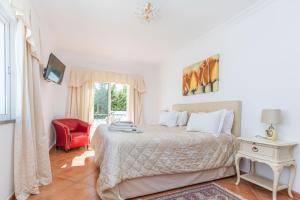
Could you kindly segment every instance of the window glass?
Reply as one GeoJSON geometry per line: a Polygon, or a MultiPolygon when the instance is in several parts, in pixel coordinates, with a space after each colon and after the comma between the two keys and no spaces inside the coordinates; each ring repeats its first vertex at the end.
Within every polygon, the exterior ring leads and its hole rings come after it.
{"type": "Polygon", "coordinates": [[[103,124],[121,120],[127,120],[128,116],[127,108],[128,106],[128,86],[123,84],[109,83],[96,83],[94,87],[94,121],[95,119],[94,124],[103,124]]]}
{"type": "Polygon", "coordinates": [[[94,87],[94,119],[100,122],[105,123],[108,116],[109,110],[108,111],[109,95],[109,84],[107,83],[96,83],[94,87]]]}
{"type": "Polygon", "coordinates": [[[5,53],[6,49],[5,32],[5,25],[1,19],[0,17],[0,115],[5,115],[6,113],[6,61],[5,57],[6,57],[5,53]]]}
{"type": "Polygon", "coordinates": [[[119,84],[112,84],[111,87],[111,110],[114,111],[127,111],[127,85],[119,84]]]}

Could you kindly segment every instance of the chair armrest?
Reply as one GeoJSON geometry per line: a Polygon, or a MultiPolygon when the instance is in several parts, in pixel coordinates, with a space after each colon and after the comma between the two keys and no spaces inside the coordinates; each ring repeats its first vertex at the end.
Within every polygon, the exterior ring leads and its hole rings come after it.
{"type": "Polygon", "coordinates": [[[57,137],[60,136],[58,137],[63,137],[66,143],[68,143],[70,140],[71,136],[69,127],[65,125],[64,124],[54,120],[53,119],[52,123],[54,126],[57,137]]]}
{"type": "Polygon", "coordinates": [[[58,134],[62,134],[63,133],[67,135],[70,135],[70,131],[68,126],[64,125],[64,124],[54,120],[52,122],[53,126],[54,124],[55,129],[58,134]]]}
{"type": "Polygon", "coordinates": [[[53,120],[52,123],[55,129],[56,135],[56,145],[62,145],[66,148],[64,149],[68,149],[70,148],[69,146],[72,139],[72,134],[71,136],[69,127],[55,120],[53,120]]]}
{"type": "Polygon", "coordinates": [[[79,125],[78,130],[86,133],[89,135],[91,124],[88,123],[80,120],[78,120],[79,125]]]}

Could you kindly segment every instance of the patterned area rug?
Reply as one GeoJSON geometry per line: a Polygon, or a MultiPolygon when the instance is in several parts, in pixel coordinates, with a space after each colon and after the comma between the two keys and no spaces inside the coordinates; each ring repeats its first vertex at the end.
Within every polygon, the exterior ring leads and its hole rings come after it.
{"type": "Polygon", "coordinates": [[[161,195],[152,198],[146,199],[149,200],[245,200],[245,199],[222,187],[214,183],[209,183],[207,184],[194,186],[171,192],[165,193],[161,195]]]}

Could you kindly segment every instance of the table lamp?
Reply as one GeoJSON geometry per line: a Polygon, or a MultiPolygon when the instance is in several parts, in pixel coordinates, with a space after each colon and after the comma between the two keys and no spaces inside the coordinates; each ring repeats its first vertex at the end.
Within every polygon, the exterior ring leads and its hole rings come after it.
{"type": "Polygon", "coordinates": [[[278,134],[277,134],[274,126],[272,125],[281,123],[281,110],[277,109],[266,109],[262,110],[261,118],[261,122],[264,123],[268,124],[270,125],[266,131],[267,138],[274,141],[275,140],[277,140],[278,136],[278,134]]]}

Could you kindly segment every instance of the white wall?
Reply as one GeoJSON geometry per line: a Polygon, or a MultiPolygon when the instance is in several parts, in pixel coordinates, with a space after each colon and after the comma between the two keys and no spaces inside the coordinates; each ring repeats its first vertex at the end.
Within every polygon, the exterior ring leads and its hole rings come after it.
{"type": "Polygon", "coordinates": [[[6,200],[10,196],[11,196],[14,190],[13,181],[13,143],[14,129],[14,125],[12,124],[3,124],[5,125],[0,125],[0,142],[1,162],[2,160],[0,167],[0,199],[6,200]]]}
{"type": "MultiPolygon", "coordinates": [[[[140,64],[117,60],[105,59],[95,56],[88,56],[79,54],[75,52],[58,51],[58,50],[53,53],[67,66],[66,70],[62,84],[63,85],[55,85],[55,90],[54,95],[51,99],[52,103],[53,114],[53,118],[57,118],[64,117],[66,108],[67,96],[67,86],[69,78],[69,73],[72,68],[87,68],[97,70],[109,71],[123,73],[136,74],[140,74],[144,76],[147,91],[145,95],[144,108],[144,119],[145,123],[150,124],[156,123],[157,112],[158,104],[158,70],[156,66],[149,66],[143,63],[140,64]]],[[[55,143],[54,131],[50,137],[51,139],[50,143],[55,143]]]]}
{"type": "Polygon", "coordinates": [[[60,100],[55,98],[59,85],[54,84],[43,79],[42,74],[43,68],[46,67],[49,55],[53,50],[51,38],[47,31],[48,27],[47,26],[46,28],[44,23],[42,28],[41,31],[41,61],[43,65],[41,68],[40,84],[42,97],[41,95],[43,110],[44,120],[45,124],[45,128],[49,137],[49,146],[50,148],[53,144],[53,129],[51,123],[54,117],[54,111],[56,106],[55,102],[60,100]]]}
{"type": "Polygon", "coordinates": [[[47,132],[49,140],[49,149],[54,143],[53,133],[54,131],[51,123],[54,118],[55,114],[55,110],[57,110],[57,104],[56,102],[60,100],[56,98],[58,89],[59,90],[60,86],[51,82],[44,80],[43,76],[42,76],[44,68],[47,66],[48,59],[50,54],[54,51],[53,40],[53,36],[51,33],[51,27],[49,24],[41,22],[36,9],[33,7],[32,13],[35,24],[39,29],[40,37],[40,62],[43,64],[40,68],[41,72],[40,79],[40,87],[42,96],[41,96],[45,127],[45,131],[47,132]]]}
{"type": "MultiPolygon", "coordinates": [[[[300,60],[298,59],[300,55],[300,28],[299,24],[300,14],[299,10],[300,6],[300,1],[296,0],[284,1],[286,0],[275,0],[268,5],[243,13],[237,18],[203,36],[189,44],[173,56],[166,62],[161,70],[160,77],[160,85],[161,89],[160,108],[164,108],[175,103],[182,103],[229,100],[242,100],[243,104],[242,119],[242,136],[254,136],[258,134],[263,134],[266,126],[260,123],[260,113],[263,108],[278,108],[282,109],[284,122],[279,126],[280,139],[295,141],[300,143],[298,125],[300,117],[300,84],[298,83],[300,71],[300,60]],[[184,97],[181,94],[181,79],[183,67],[187,66],[215,54],[220,54],[220,91],[215,93],[206,94],[184,97]]],[[[258,172],[271,178],[272,174],[270,168],[263,166],[259,166],[258,172]]],[[[300,169],[298,166],[294,189],[300,192],[300,169]]],[[[300,150],[298,146],[294,154],[299,167],[300,164],[300,150]]],[[[282,181],[287,182],[287,174],[285,170],[282,181]]]]}

